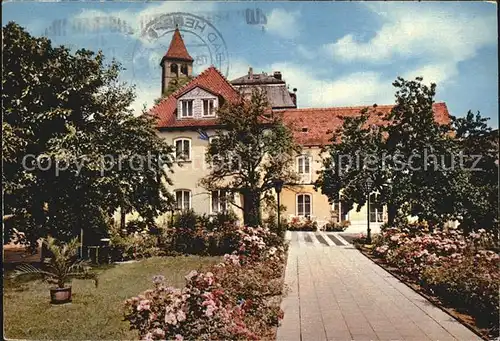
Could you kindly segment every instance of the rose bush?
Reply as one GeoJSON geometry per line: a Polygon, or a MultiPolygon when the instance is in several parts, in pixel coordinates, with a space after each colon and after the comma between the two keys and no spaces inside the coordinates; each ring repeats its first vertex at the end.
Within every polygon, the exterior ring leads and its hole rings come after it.
{"type": "Polygon", "coordinates": [[[237,339],[252,340],[272,337],[273,329],[278,323],[283,314],[276,299],[282,292],[282,274],[284,269],[285,251],[283,240],[265,228],[240,227],[233,237],[237,245],[233,253],[224,255],[224,261],[203,274],[193,271],[186,277],[186,285],[182,290],[164,286],[164,278],[158,276],[154,278],[154,288],[125,301],[125,320],[129,321],[131,329],[136,329],[143,340],[178,340],[205,339],[216,340],[237,339]]]}
{"type": "Polygon", "coordinates": [[[312,221],[309,217],[297,216],[296,217],[292,217],[288,222],[287,226],[287,230],[294,231],[317,231],[318,229],[318,225],[316,221],[312,221]]]}
{"type": "Polygon", "coordinates": [[[446,304],[461,311],[465,311],[475,318],[477,326],[491,328],[492,335],[498,335],[498,327],[497,323],[499,318],[498,297],[500,278],[498,244],[494,235],[490,232],[482,230],[466,235],[457,230],[437,231],[430,232],[425,225],[415,223],[399,228],[386,228],[380,236],[374,239],[373,255],[383,258],[389,264],[397,268],[400,273],[415,281],[425,290],[438,297],[446,304]]]}
{"type": "Polygon", "coordinates": [[[173,227],[166,229],[165,238],[165,249],[169,252],[187,254],[210,255],[221,255],[232,252],[236,249],[238,243],[237,236],[238,227],[234,214],[229,213],[225,214],[221,213],[210,217],[205,215],[201,216],[196,215],[192,210],[189,210],[176,215],[173,227]]]}
{"type": "Polygon", "coordinates": [[[340,222],[334,220],[330,220],[323,228],[324,231],[341,232],[345,231],[351,224],[350,221],[346,220],[344,220],[340,222]]]}

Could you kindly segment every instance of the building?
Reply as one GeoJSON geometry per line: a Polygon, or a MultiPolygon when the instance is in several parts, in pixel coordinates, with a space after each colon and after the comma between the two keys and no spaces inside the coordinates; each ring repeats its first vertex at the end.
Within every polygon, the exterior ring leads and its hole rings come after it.
{"type": "MultiPolygon", "coordinates": [[[[216,115],[217,109],[227,101],[238,101],[240,91],[247,96],[255,86],[264,89],[268,95],[272,109],[283,113],[285,123],[293,130],[294,138],[303,148],[303,154],[297,155],[295,166],[301,177],[300,183],[294,185],[292,189],[284,189],[281,195],[281,203],[286,206],[285,216],[308,216],[317,221],[319,225],[326,223],[333,215],[342,220],[348,220],[352,223],[348,230],[354,232],[366,230],[366,209],[346,211],[341,204],[331,205],[326,196],[314,190],[314,183],[317,178],[316,172],[321,169],[320,149],[328,143],[333,131],[342,125],[342,117],[358,115],[363,107],[305,108],[296,108],[296,91],[289,92],[280,72],[255,74],[249,69],[248,74],[229,82],[213,65],[205,70],[185,85],[151,109],[150,113],[158,118],[157,128],[160,136],[175,147],[180,164],[174,166],[174,172],[171,176],[174,185],[170,189],[175,195],[178,208],[183,209],[191,208],[200,213],[212,214],[225,209],[224,193],[218,192],[209,193],[197,183],[210,172],[205,160],[205,154],[210,138],[219,127],[216,115]]],[[[192,61],[177,28],[168,51],[161,61],[162,71],[162,90],[168,85],[167,81],[177,77],[192,76],[192,61]]],[[[386,220],[385,208],[378,204],[375,196],[370,208],[370,217],[374,231],[386,220]]],[[[449,122],[449,114],[445,103],[437,103],[435,107],[435,117],[438,122],[449,122]]],[[[377,112],[388,113],[393,106],[377,106],[377,112]]],[[[370,120],[369,124],[377,124],[380,119],[375,113],[370,120]]],[[[241,198],[233,198],[241,204],[241,198]]]]}
{"type": "Polygon", "coordinates": [[[263,72],[260,74],[253,74],[253,67],[250,67],[247,75],[243,76],[231,81],[231,84],[242,93],[247,96],[251,95],[252,89],[259,88],[265,91],[268,99],[273,110],[288,109],[297,107],[296,102],[296,88],[293,89],[293,92],[289,92],[285,82],[280,71],[275,71],[272,76],[263,72]]]}

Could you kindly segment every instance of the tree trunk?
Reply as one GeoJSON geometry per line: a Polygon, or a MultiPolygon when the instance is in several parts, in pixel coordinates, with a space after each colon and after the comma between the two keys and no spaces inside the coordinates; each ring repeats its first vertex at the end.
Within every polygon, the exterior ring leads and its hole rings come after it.
{"type": "Polygon", "coordinates": [[[260,194],[248,190],[243,192],[243,196],[244,200],[243,206],[244,210],[243,209],[244,217],[244,224],[248,226],[257,226],[261,225],[260,199],[260,194]]]}
{"type": "Polygon", "coordinates": [[[120,229],[122,230],[126,228],[126,212],[123,206],[121,206],[120,209],[120,229]]]}
{"type": "Polygon", "coordinates": [[[387,205],[388,213],[388,223],[389,227],[394,227],[395,223],[395,220],[397,212],[397,207],[394,205],[390,203],[387,205]]]}

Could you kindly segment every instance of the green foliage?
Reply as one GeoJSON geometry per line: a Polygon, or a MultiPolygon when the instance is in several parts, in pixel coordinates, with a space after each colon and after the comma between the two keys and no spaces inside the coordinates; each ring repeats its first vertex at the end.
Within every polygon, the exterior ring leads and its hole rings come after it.
{"type": "Polygon", "coordinates": [[[124,319],[130,323],[130,328],[138,331],[141,338],[153,340],[175,339],[212,340],[226,339],[243,340],[272,339],[283,313],[276,298],[280,296],[283,288],[282,277],[285,266],[285,250],[283,246],[283,240],[268,230],[261,228],[243,227],[233,232],[238,242],[236,249],[231,255],[225,254],[223,263],[218,264],[205,273],[193,270],[186,277],[186,284],[181,290],[165,286],[165,276],[154,276],[154,288],[146,291],[125,301],[124,319]]]}
{"type": "Polygon", "coordinates": [[[29,264],[23,264],[16,268],[14,275],[17,278],[24,276],[40,275],[43,279],[52,284],[56,284],[60,288],[64,288],[66,283],[70,283],[73,278],[82,279],[92,279],[97,287],[98,281],[96,274],[90,271],[90,268],[87,263],[78,259],[77,254],[80,244],[76,237],[67,243],[59,245],[56,239],[49,236],[44,242],[52,256],[44,261],[44,265],[42,269],[37,268],[29,264]]]}
{"type": "Polygon", "coordinates": [[[452,191],[458,204],[458,213],[461,218],[461,227],[466,231],[470,231],[476,228],[484,228],[489,230],[498,229],[498,169],[499,141],[498,129],[494,133],[487,125],[487,118],[483,118],[478,112],[475,116],[470,110],[464,118],[452,117],[452,126],[455,133],[455,148],[457,153],[462,153],[468,156],[464,161],[464,166],[471,171],[466,170],[457,175],[454,182],[452,191]]]}
{"type": "Polygon", "coordinates": [[[316,186],[333,202],[342,201],[344,207],[352,208],[356,203],[358,211],[366,202],[367,196],[365,184],[368,177],[374,180],[372,191],[379,193],[378,202],[388,207],[389,225],[394,226],[399,217],[416,216],[422,221],[428,221],[432,227],[441,226],[450,219],[458,219],[465,230],[483,228],[492,229],[498,226],[497,204],[498,200],[498,166],[495,162],[498,154],[498,137],[491,137],[491,129],[486,124],[486,119],[470,113],[464,118],[453,118],[451,124],[436,121],[433,111],[435,84],[423,85],[421,77],[412,82],[399,78],[393,84],[396,88],[396,103],[387,116],[379,112],[376,107],[363,109],[358,117],[345,117],[343,126],[336,131],[329,145],[323,149],[325,156],[323,160],[324,168],[320,173],[316,186]],[[380,115],[382,123],[378,126],[370,126],[368,118],[372,115],[380,115]],[[480,171],[470,170],[476,159],[470,155],[482,155],[481,162],[476,166],[480,171]],[[362,160],[357,166],[345,167],[349,160],[362,160]],[[466,155],[464,165],[460,164],[460,155],[466,155]]]}
{"type": "Polygon", "coordinates": [[[396,228],[388,228],[374,240],[375,246],[372,252],[374,256],[383,258],[389,265],[396,267],[397,271],[409,280],[419,284],[424,290],[440,299],[442,303],[459,311],[467,313],[474,317],[477,326],[481,328],[489,328],[492,340],[498,336],[498,320],[499,316],[498,297],[500,279],[499,254],[499,246],[494,233],[481,229],[468,235],[452,229],[441,232],[429,232],[429,225],[424,223],[412,223],[396,228]]]}
{"type": "Polygon", "coordinates": [[[242,100],[236,103],[225,103],[218,111],[218,122],[225,128],[216,132],[215,138],[211,141],[206,154],[206,160],[211,165],[210,174],[201,181],[202,186],[209,190],[224,190],[230,193],[240,193],[243,197],[243,207],[232,201],[233,205],[243,210],[245,224],[255,226],[261,224],[261,202],[272,193],[275,179],[281,179],[286,183],[292,183],[298,178],[293,169],[294,158],[301,149],[294,142],[291,130],[283,124],[282,116],[278,113],[271,113],[266,95],[263,91],[254,90],[250,101],[242,100]]]}
{"type": "Polygon", "coordinates": [[[464,311],[469,313],[475,317],[477,326],[484,328],[491,328],[490,333],[498,335],[498,328],[499,312],[498,299],[500,276],[498,262],[491,262],[483,256],[478,257],[468,257],[463,260],[453,260],[437,266],[425,269],[422,274],[421,282],[425,287],[443,300],[445,304],[453,307],[459,311],[464,311]]]}
{"type": "Polygon", "coordinates": [[[168,251],[178,253],[186,254],[219,255],[232,252],[236,247],[236,242],[235,235],[238,228],[236,225],[237,217],[231,211],[210,216],[205,215],[199,216],[192,210],[185,210],[176,215],[173,229],[169,229],[166,236],[167,241],[165,246],[168,251]]]}
{"type": "Polygon", "coordinates": [[[294,217],[288,222],[287,227],[287,229],[291,231],[317,231],[318,229],[318,225],[316,221],[312,221],[310,217],[294,217]]]}
{"type": "Polygon", "coordinates": [[[195,213],[193,209],[188,209],[190,210],[184,210],[180,212],[174,216],[174,227],[177,228],[187,228],[185,229],[193,228],[196,224],[198,219],[198,215],[195,213]]]}
{"type": "Polygon", "coordinates": [[[157,227],[156,225],[152,225],[147,222],[139,220],[132,220],[127,223],[127,228],[121,231],[119,225],[113,224],[109,229],[111,257],[113,261],[117,261],[136,260],[150,257],[160,255],[161,251],[158,244],[160,239],[159,237],[161,234],[159,229],[156,234],[152,234],[151,230],[157,227]]]}
{"type": "Polygon", "coordinates": [[[324,226],[324,230],[327,231],[342,232],[346,230],[350,225],[350,221],[346,220],[340,222],[331,220],[324,226]]]}
{"type": "Polygon", "coordinates": [[[158,136],[152,119],[144,115],[136,117],[129,108],[135,97],[133,88],[119,82],[120,65],[115,62],[106,63],[103,54],[82,49],[72,53],[66,46],[54,47],[47,38],[35,38],[15,23],[10,23],[2,28],[4,75],[2,82],[2,102],[4,137],[10,142],[2,148],[4,200],[6,210],[20,218],[17,228],[26,234],[26,240],[34,246],[37,239],[50,234],[59,239],[68,241],[83,228],[86,232],[105,229],[105,220],[121,206],[128,211],[134,210],[148,220],[165,211],[170,197],[163,183],[171,183],[164,168],[170,168],[172,148],[158,136]],[[32,159],[23,159],[30,155],[40,157],[38,167],[32,159]],[[142,157],[142,165],[137,166],[138,156],[142,157]]]}

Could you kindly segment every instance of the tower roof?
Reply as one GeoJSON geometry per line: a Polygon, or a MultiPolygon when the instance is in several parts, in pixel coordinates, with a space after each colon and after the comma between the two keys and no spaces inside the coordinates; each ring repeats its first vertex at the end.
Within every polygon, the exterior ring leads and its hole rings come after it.
{"type": "Polygon", "coordinates": [[[193,58],[189,54],[187,50],[178,28],[176,28],[173,35],[169,48],[167,52],[163,58],[162,57],[161,65],[163,65],[165,59],[171,59],[188,61],[192,62],[193,58]]]}

